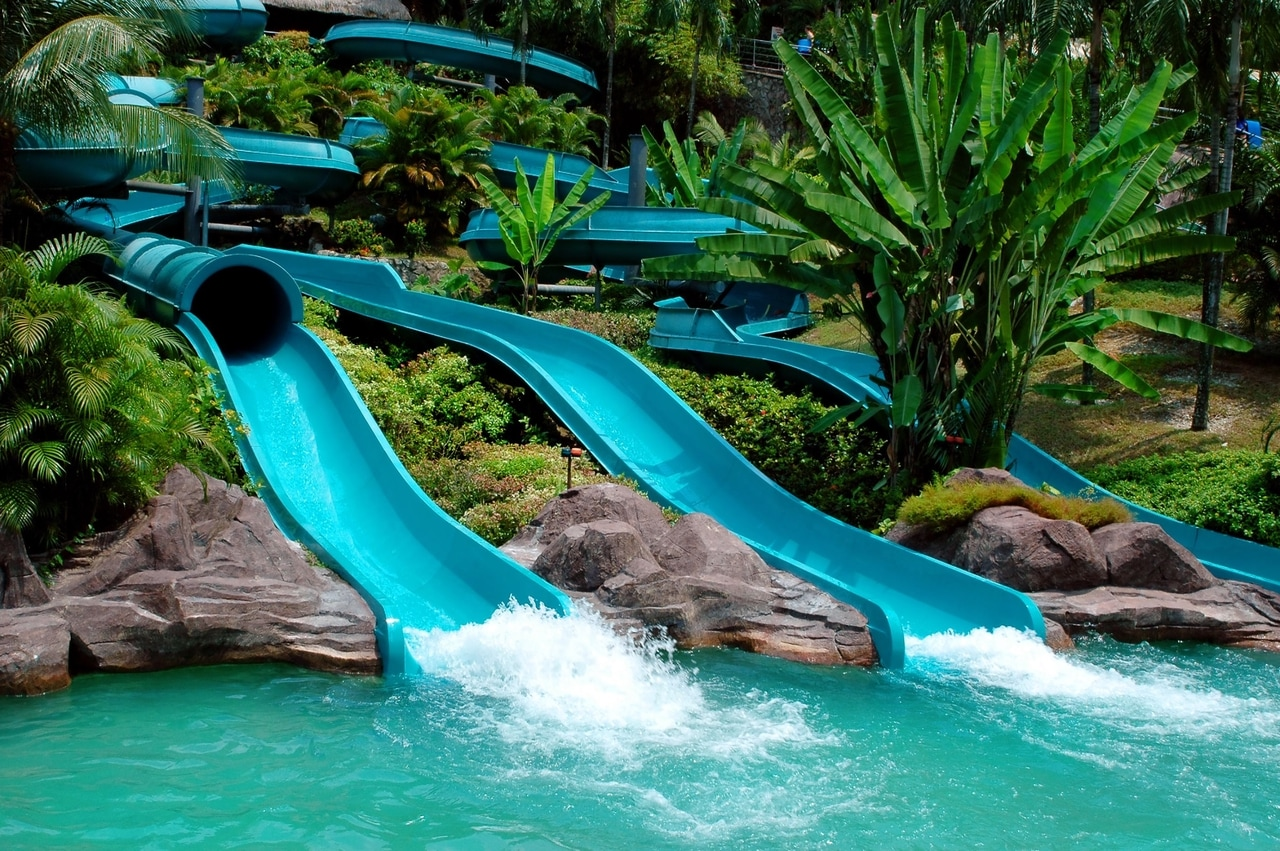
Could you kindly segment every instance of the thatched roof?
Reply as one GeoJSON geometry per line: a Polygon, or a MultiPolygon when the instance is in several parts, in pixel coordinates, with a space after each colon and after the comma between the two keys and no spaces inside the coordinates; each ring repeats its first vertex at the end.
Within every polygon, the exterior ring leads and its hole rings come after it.
{"type": "Polygon", "coordinates": [[[262,0],[269,11],[273,8],[284,10],[339,15],[351,17],[397,20],[409,20],[409,12],[400,0],[262,0]]]}

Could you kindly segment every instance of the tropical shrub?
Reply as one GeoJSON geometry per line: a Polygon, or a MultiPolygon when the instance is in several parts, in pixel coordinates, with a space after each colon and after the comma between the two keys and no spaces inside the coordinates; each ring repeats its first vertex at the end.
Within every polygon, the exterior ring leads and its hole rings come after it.
{"type": "Polygon", "coordinates": [[[386,126],[386,134],[369,139],[360,149],[365,156],[363,182],[380,204],[393,211],[399,223],[417,219],[428,225],[433,239],[457,234],[463,214],[471,206],[479,191],[478,177],[492,173],[487,160],[489,145],[484,138],[489,122],[474,105],[456,102],[441,92],[408,84],[394,94],[387,106],[373,101],[364,102],[363,110],[386,126]]]}
{"type": "MultiPolygon", "coordinates": [[[[871,411],[888,421],[890,478],[916,484],[951,466],[1001,466],[1035,361],[1068,350],[1129,390],[1152,398],[1157,392],[1130,369],[1084,340],[1121,321],[1207,343],[1247,350],[1247,342],[1188,320],[1144,310],[1103,308],[1072,314],[1069,305],[1111,275],[1155,261],[1230,249],[1230,238],[1190,234],[1180,229],[1234,199],[1230,193],[1191,200],[1160,210],[1161,174],[1194,114],[1153,125],[1161,99],[1191,75],[1162,64],[1147,82],[1133,90],[1124,107],[1081,148],[1075,146],[1066,33],[1047,43],[1025,75],[1014,75],[996,34],[970,52],[965,36],[947,16],[931,40],[919,14],[909,39],[891,14],[876,18],[875,119],[865,122],[812,64],[781,39],[776,43],[794,105],[816,150],[816,177],[774,167],[761,160],[725,166],[721,183],[733,197],[700,199],[699,207],[743,219],[762,231],[701,238],[704,254],[645,261],[646,277],[780,282],[836,300],[863,327],[879,361],[891,401],[871,411]]],[[[1063,398],[1093,398],[1098,388],[1039,385],[1037,389],[1063,398]]]]}
{"type": "Polygon", "coordinates": [[[541,319],[588,332],[631,352],[637,352],[647,347],[649,333],[653,326],[654,316],[651,311],[639,312],[597,311],[569,307],[543,311],[538,315],[541,319]]]}
{"type": "Polygon", "coordinates": [[[482,384],[483,371],[464,356],[442,348],[427,351],[403,364],[391,365],[377,350],[353,343],[337,332],[322,327],[314,329],[342,365],[384,434],[407,466],[427,460],[458,456],[465,445],[482,440],[500,440],[515,426],[512,407],[482,384]]]}
{"type": "MultiPolygon", "coordinates": [[[[559,448],[550,446],[475,443],[464,447],[460,457],[420,463],[410,468],[411,474],[438,505],[491,543],[500,544],[508,540],[524,525],[530,522],[548,501],[560,493],[566,485],[566,462],[560,456],[559,448]]],[[[586,455],[574,460],[573,477],[575,485],[610,481],[586,455]]]]}
{"type": "Polygon", "coordinates": [[[482,268],[498,271],[512,269],[522,283],[521,312],[527,314],[536,309],[537,280],[539,272],[563,232],[600,209],[608,200],[610,193],[605,192],[578,207],[578,202],[589,184],[595,169],[589,166],[562,201],[556,200],[554,156],[549,152],[535,190],[531,188],[520,161],[516,159],[515,199],[514,203],[489,176],[481,174],[477,178],[489,203],[497,215],[503,246],[512,263],[489,261],[478,263],[482,268]]]}
{"type": "Polygon", "coordinates": [[[806,390],[796,394],[783,393],[771,380],[732,375],[705,376],[690,370],[668,365],[650,364],[650,368],[678,395],[752,463],[782,487],[817,508],[848,523],[865,528],[874,528],[893,507],[894,494],[882,486],[888,472],[883,459],[884,441],[871,429],[858,427],[846,421],[830,429],[815,432],[812,427],[831,410],[806,390]]]}
{"type": "Polygon", "coordinates": [[[1280,458],[1273,454],[1244,450],[1222,450],[1207,453],[1189,452],[1138,458],[1092,469],[1088,474],[1094,482],[1119,496],[1184,522],[1280,548],[1280,458]]]}
{"type": "Polygon", "coordinates": [[[72,264],[87,257],[110,255],[109,243],[81,234],[48,242],[31,253],[0,247],[0,411],[0,525],[48,544],[63,541],[91,524],[118,521],[141,505],[175,462],[199,469],[214,469],[230,478],[231,437],[222,425],[207,377],[176,332],[131,316],[122,301],[95,294],[81,284],[61,286],[57,280],[72,264]]]}
{"type": "Polygon", "coordinates": [[[337,247],[349,252],[364,255],[382,255],[388,248],[388,242],[369,219],[353,219],[335,220],[329,231],[329,236],[337,247]]]}
{"type": "Polygon", "coordinates": [[[1131,522],[1132,514],[1114,499],[1092,500],[1076,497],[1066,497],[1030,489],[1020,484],[969,482],[952,486],[937,483],[928,485],[918,494],[905,500],[898,511],[897,520],[903,523],[924,526],[936,533],[945,534],[963,525],[976,513],[990,507],[1011,505],[1023,507],[1044,518],[1077,522],[1091,530],[1114,523],[1131,522]]]}
{"type": "Polygon", "coordinates": [[[602,118],[590,109],[576,105],[576,98],[569,94],[563,94],[553,99],[542,99],[532,87],[512,86],[500,95],[485,89],[478,90],[489,125],[488,133],[490,138],[528,146],[586,156],[590,154],[596,138],[595,126],[602,118]]]}

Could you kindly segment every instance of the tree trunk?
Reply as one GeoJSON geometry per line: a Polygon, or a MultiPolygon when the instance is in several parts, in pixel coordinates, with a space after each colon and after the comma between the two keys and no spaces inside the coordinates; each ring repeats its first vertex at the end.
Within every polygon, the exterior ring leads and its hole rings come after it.
{"type": "MultiPolygon", "coordinates": [[[[1228,71],[1229,94],[1223,131],[1223,158],[1218,183],[1218,192],[1230,191],[1233,180],[1233,164],[1236,132],[1235,127],[1239,114],[1241,71],[1242,0],[1234,0],[1231,27],[1231,48],[1228,71]]],[[[1211,344],[1201,344],[1199,378],[1191,425],[1192,432],[1208,430],[1210,392],[1213,376],[1215,350],[1211,344]]],[[[1202,304],[1202,322],[1211,327],[1217,327],[1225,267],[1225,256],[1220,253],[1213,256],[1210,263],[1210,274],[1204,292],[1202,304]]],[[[1229,208],[1225,208],[1215,216],[1214,233],[1221,235],[1227,234],[1229,208]]]]}
{"type": "Polygon", "coordinates": [[[4,235],[4,216],[7,206],[9,194],[17,178],[15,153],[17,140],[19,133],[19,128],[9,120],[0,119],[0,243],[5,242],[4,235]]]}
{"type": "Polygon", "coordinates": [[[52,599],[48,590],[34,568],[28,556],[21,534],[6,530],[0,532],[0,608],[18,608],[48,604],[52,599]]]}
{"type": "Polygon", "coordinates": [[[690,96],[687,115],[686,138],[692,138],[693,132],[694,114],[697,90],[697,85],[699,69],[701,45],[699,44],[695,46],[692,70],[690,96]]]}
{"type": "Polygon", "coordinates": [[[522,8],[521,18],[520,37],[518,48],[520,55],[520,86],[526,86],[528,55],[529,51],[527,43],[528,33],[528,7],[527,4],[522,8]]]}
{"type": "MultiPolygon", "coordinates": [[[[1103,31],[1103,4],[1097,0],[1093,1],[1092,7],[1093,15],[1088,72],[1088,96],[1089,112],[1087,138],[1092,139],[1097,133],[1100,127],[1100,93],[1102,69],[1103,31]]],[[[1091,289],[1083,295],[1082,306],[1083,313],[1094,311],[1096,304],[1095,290],[1091,289]]],[[[1083,363],[1081,381],[1084,386],[1093,385],[1095,380],[1094,368],[1091,364],[1083,363]]],[[[1082,404],[1092,404],[1092,400],[1085,400],[1082,404]]],[[[1093,342],[1086,339],[1086,343],[1093,342]]]]}
{"type": "Polygon", "coordinates": [[[611,134],[613,99],[614,65],[616,46],[616,32],[611,28],[610,40],[607,61],[606,104],[605,125],[604,124],[601,158],[601,169],[608,169],[609,163],[609,152],[611,141],[611,134]]]}

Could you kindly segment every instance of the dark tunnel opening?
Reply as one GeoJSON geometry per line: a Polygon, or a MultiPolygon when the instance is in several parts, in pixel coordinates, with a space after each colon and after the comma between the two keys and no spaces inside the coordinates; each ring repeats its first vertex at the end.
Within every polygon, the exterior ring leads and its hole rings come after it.
{"type": "Polygon", "coordinates": [[[291,311],[288,297],[277,280],[265,271],[247,266],[235,266],[218,270],[202,283],[194,296],[190,312],[204,322],[226,358],[256,354],[270,354],[278,347],[286,330],[291,323],[291,311]]]}

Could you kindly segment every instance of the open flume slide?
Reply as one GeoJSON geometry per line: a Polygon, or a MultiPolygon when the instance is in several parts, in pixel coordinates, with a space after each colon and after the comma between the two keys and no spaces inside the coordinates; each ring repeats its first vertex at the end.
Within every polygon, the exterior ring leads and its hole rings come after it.
{"type": "MultiPolygon", "coordinates": [[[[737,312],[691,308],[681,297],[660,302],[658,316],[649,341],[655,348],[697,352],[740,362],[764,362],[772,368],[831,387],[851,401],[885,400],[884,391],[872,378],[880,373],[878,361],[869,355],[764,336],[772,330],[759,324],[745,323],[737,312]]],[[[1138,521],[1157,523],[1173,538],[1197,556],[1217,578],[1249,582],[1280,593],[1280,549],[1187,524],[1120,498],[1093,483],[1016,433],[1009,443],[1008,470],[1033,487],[1044,483],[1067,495],[1081,494],[1113,497],[1126,506],[1138,521]]]]}
{"type": "Polygon", "coordinates": [[[290,275],[268,259],[244,254],[230,255],[149,234],[122,235],[128,244],[111,276],[138,295],[148,314],[180,329],[215,372],[226,401],[247,429],[237,438],[245,467],[262,485],[261,494],[281,528],[310,547],[357,588],[378,617],[377,638],[386,674],[414,673],[418,668],[406,644],[405,629],[449,629],[488,619],[497,608],[511,600],[536,603],[567,613],[571,604],[561,592],[517,564],[444,513],[417,486],[385,440],[345,373],[324,345],[301,326],[301,299],[290,275]]]}
{"type": "MultiPolygon", "coordinates": [[[[322,41],[339,57],[354,61],[380,59],[417,63],[421,62],[467,69],[517,82],[520,74],[520,54],[511,40],[495,36],[482,36],[466,30],[413,22],[377,20],[352,20],[333,25],[322,41]]],[[[594,72],[585,65],[554,52],[531,46],[526,51],[526,79],[529,84],[556,92],[570,92],[584,98],[597,93],[598,86],[594,72]]]]}
{"type": "Polygon", "coordinates": [[[655,500],[686,512],[704,511],[744,539],[774,566],[792,572],[862,610],[868,619],[882,665],[899,667],[905,658],[904,636],[1008,626],[1044,634],[1041,614],[1025,595],[913,552],[835,520],[785,492],[742,457],[655,376],[625,352],[591,334],[490,308],[409,291],[389,267],[362,261],[239,245],[227,252],[229,257],[250,256],[278,264],[290,273],[303,292],[345,310],[483,351],[520,375],[609,472],[634,478],[655,500]]]}

